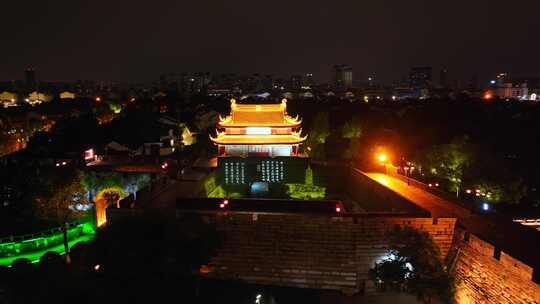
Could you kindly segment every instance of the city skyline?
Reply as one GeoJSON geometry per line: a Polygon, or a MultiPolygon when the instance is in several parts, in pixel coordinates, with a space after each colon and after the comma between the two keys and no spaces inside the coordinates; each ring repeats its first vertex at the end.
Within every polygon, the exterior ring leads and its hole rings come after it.
{"type": "Polygon", "coordinates": [[[159,74],[170,71],[196,71],[291,75],[298,73],[313,73],[317,81],[324,82],[332,79],[332,65],[344,63],[353,66],[356,81],[372,75],[385,84],[398,80],[414,66],[432,66],[435,71],[445,68],[449,70],[449,78],[466,81],[476,74],[482,80],[501,71],[517,75],[540,75],[540,62],[535,60],[535,50],[540,43],[529,38],[540,23],[532,14],[540,4],[527,2],[528,9],[522,14],[508,14],[505,6],[492,1],[489,5],[482,3],[468,3],[460,0],[441,9],[441,5],[422,1],[403,3],[361,3],[332,5],[322,2],[272,3],[261,7],[245,1],[230,3],[214,3],[211,10],[205,3],[161,1],[150,7],[136,3],[95,1],[90,4],[57,1],[53,3],[38,3],[29,8],[20,3],[6,3],[6,14],[0,22],[5,31],[4,38],[11,46],[0,50],[0,55],[5,58],[0,76],[2,80],[20,79],[23,68],[32,67],[39,71],[40,79],[57,80],[91,79],[146,82],[155,80],[159,74]]]}

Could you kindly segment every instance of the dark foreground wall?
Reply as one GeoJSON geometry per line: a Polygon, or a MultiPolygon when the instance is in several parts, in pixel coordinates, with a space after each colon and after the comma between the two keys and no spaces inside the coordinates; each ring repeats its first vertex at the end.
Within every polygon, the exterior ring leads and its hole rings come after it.
{"type": "Polygon", "coordinates": [[[374,291],[372,282],[368,280],[368,272],[378,260],[388,254],[385,233],[396,225],[404,226],[408,225],[427,232],[433,237],[445,258],[452,243],[455,219],[439,219],[436,223],[430,218],[416,218],[366,215],[335,217],[314,215],[264,214],[247,213],[241,214],[214,213],[203,215],[209,220],[216,223],[223,238],[222,247],[211,261],[211,276],[216,278],[235,279],[252,283],[305,288],[339,290],[347,293],[368,292],[374,291]]]}

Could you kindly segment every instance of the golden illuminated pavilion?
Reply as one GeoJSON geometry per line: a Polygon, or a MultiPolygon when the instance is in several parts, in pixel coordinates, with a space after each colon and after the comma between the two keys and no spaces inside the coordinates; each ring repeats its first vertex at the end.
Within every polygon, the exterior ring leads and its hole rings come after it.
{"type": "Polygon", "coordinates": [[[239,104],[233,99],[231,99],[231,114],[222,119],[221,115],[217,126],[218,128],[216,137],[211,136],[211,140],[218,146],[219,156],[259,156],[264,157],[287,156],[296,156],[299,152],[299,145],[307,138],[301,135],[301,120],[296,117],[289,116],[286,111],[286,98],[277,104],[239,104]]]}

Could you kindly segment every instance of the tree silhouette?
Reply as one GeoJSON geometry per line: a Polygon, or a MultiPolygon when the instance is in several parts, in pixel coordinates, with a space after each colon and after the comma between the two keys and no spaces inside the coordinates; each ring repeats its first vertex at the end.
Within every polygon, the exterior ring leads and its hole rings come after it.
{"type": "Polygon", "coordinates": [[[389,254],[387,258],[377,263],[374,268],[370,270],[370,274],[373,279],[383,282],[390,286],[394,286],[404,284],[407,291],[417,296],[417,298],[427,304],[432,303],[433,300],[438,299],[445,302],[451,303],[453,299],[455,291],[455,280],[448,272],[443,264],[440,252],[433,240],[427,233],[415,229],[411,227],[404,227],[396,226],[386,234],[389,245],[389,254]]]}

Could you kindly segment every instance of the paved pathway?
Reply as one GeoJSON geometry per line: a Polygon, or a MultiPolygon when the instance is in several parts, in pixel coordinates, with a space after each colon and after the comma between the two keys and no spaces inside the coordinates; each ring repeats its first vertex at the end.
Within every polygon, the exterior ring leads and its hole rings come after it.
{"type": "Polygon", "coordinates": [[[399,179],[386,174],[370,172],[365,174],[372,179],[383,185],[406,199],[423,208],[431,212],[432,216],[437,217],[444,217],[467,218],[471,216],[471,212],[468,210],[458,205],[412,185],[409,185],[405,182],[399,179]]]}
{"type": "Polygon", "coordinates": [[[457,225],[473,234],[494,245],[501,250],[522,261],[533,267],[540,267],[540,257],[535,250],[531,250],[531,248],[540,248],[540,233],[533,229],[513,222],[502,215],[476,214],[457,204],[413,185],[409,185],[403,180],[381,173],[367,172],[365,175],[413,203],[429,211],[435,217],[453,217],[457,218],[457,225]]]}

